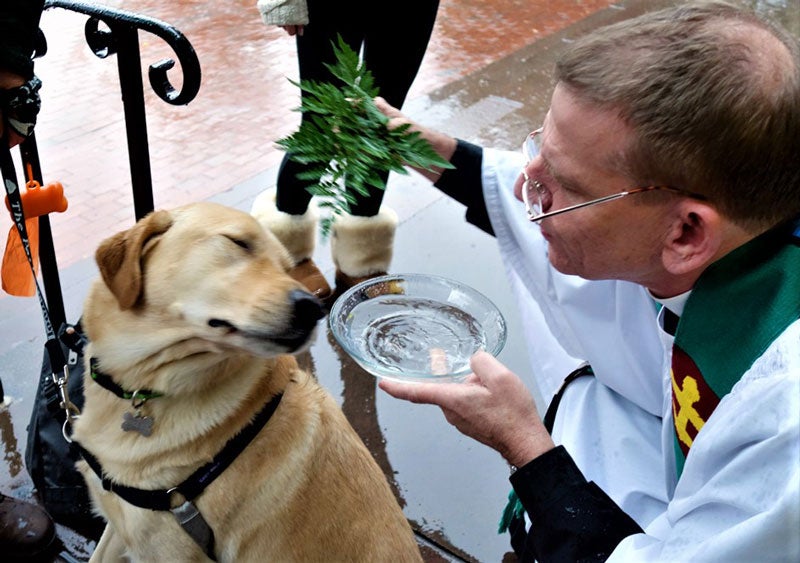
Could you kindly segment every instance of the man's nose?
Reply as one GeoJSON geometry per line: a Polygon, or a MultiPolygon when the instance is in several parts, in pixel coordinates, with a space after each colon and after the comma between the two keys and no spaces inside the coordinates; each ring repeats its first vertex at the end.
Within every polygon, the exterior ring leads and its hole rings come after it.
{"type": "Polygon", "coordinates": [[[518,177],[514,185],[514,195],[519,201],[523,201],[522,191],[525,187],[525,181],[526,183],[525,174],[523,170],[518,177]]]}
{"type": "Polygon", "coordinates": [[[529,179],[531,186],[538,185],[537,189],[532,190],[536,196],[536,203],[541,202],[541,211],[546,213],[551,206],[553,198],[553,188],[556,184],[549,175],[543,159],[537,155],[525,165],[523,172],[529,179]]]}

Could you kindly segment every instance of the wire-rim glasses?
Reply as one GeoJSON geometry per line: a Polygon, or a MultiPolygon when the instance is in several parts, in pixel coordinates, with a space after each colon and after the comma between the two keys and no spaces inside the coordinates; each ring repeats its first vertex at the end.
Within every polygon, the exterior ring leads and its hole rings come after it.
{"type": "Polygon", "coordinates": [[[706,200],[706,196],[667,186],[652,186],[640,187],[612,194],[552,211],[543,212],[543,200],[548,194],[547,188],[539,181],[531,178],[527,175],[526,168],[533,159],[540,154],[541,146],[541,136],[543,129],[541,127],[529,133],[522,145],[522,151],[527,161],[522,173],[524,180],[522,188],[522,197],[530,222],[538,222],[546,218],[583,208],[619,199],[629,195],[657,190],[667,191],[701,200],[706,200]]]}

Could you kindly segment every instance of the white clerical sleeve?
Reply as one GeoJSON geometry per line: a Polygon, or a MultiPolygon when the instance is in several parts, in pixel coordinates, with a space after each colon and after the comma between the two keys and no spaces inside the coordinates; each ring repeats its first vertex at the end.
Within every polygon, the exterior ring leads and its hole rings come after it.
{"type": "MultiPolygon", "coordinates": [[[[648,412],[661,416],[663,397],[660,375],[663,363],[663,351],[658,334],[655,306],[647,291],[639,285],[618,281],[588,281],[575,276],[560,274],[551,267],[547,258],[547,245],[537,226],[528,221],[524,206],[513,194],[513,187],[524,163],[519,153],[483,149],[483,190],[487,208],[514,289],[520,304],[533,309],[528,334],[529,346],[535,355],[550,360],[555,357],[554,364],[568,365],[578,359],[588,361],[593,367],[598,380],[648,412]],[[558,352],[552,351],[554,341],[558,347],[558,352]],[[542,330],[535,330],[537,322],[542,330]]],[[[569,371],[541,375],[541,369],[536,369],[543,396],[549,398],[569,371]]],[[[530,359],[536,367],[537,356],[530,359]]]]}
{"type": "Polygon", "coordinates": [[[564,445],[585,476],[600,487],[643,528],[665,509],[668,494],[662,459],[661,420],[664,397],[661,380],[665,362],[655,306],[644,288],[623,282],[589,281],[559,273],[550,266],[547,256],[547,245],[538,227],[528,221],[523,204],[513,196],[513,187],[523,163],[520,154],[483,150],[483,190],[487,208],[525,324],[532,367],[543,396],[547,399],[559,388],[565,376],[581,363],[588,360],[596,376],[573,382],[563,396],[552,434],[555,443],[564,445]]]}

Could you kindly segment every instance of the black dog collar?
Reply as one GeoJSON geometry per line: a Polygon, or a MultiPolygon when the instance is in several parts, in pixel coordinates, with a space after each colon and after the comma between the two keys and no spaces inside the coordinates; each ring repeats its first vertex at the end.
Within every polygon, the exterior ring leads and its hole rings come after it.
{"type": "Polygon", "coordinates": [[[104,388],[122,399],[131,400],[135,398],[139,405],[150,399],[162,397],[163,393],[157,392],[147,389],[136,390],[132,392],[126,390],[119,385],[108,375],[99,370],[98,366],[98,362],[96,358],[90,357],[90,375],[94,381],[104,388]]]}

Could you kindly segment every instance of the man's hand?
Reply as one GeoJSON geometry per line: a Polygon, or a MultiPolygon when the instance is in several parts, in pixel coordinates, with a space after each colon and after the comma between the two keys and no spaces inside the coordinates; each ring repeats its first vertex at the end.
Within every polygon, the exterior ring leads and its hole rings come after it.
{"type": "Polygon", "coordinates": [[[472,372],[464,383],[402,383],[386,380],[379,381],[379,387],[394,397],[415,403],[434,404],[441,408],[447,421],[453,425],[462,433],[498,451],[509,464],[519,467],[553,448],[554,444],[543,425],[531,395],[521,380],[490,354],[478,351],[471,359],[472,372]]]}
{"type": "MultiPolygon", "coordinates": [[[[457,140],[453,137],[431,129],[426,128],[410,120],[399,110],[389,104],[386,100],[381,97],[376,97],[374,101],[376,108],[389,118],[388,128],[393,129],[401,125],[409,124],[411,131],[419,132],[422,138],[428,141],[436,153],[445,160],[450,161],[457,147],[457,140]]],[[[436,169],[432,170],[414,169],[432,182],[436,182],[441,175],[442,169],[436,169]]]]}
{"type": "Polygon", "coordinates": [[[302,36],[304,32],[304,25],[283,25],[279,26],[286,31],[289,36],[293,36],[297,35],[302,36]]]}

